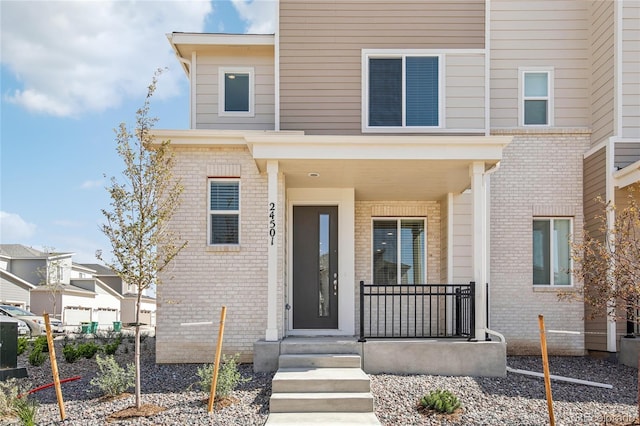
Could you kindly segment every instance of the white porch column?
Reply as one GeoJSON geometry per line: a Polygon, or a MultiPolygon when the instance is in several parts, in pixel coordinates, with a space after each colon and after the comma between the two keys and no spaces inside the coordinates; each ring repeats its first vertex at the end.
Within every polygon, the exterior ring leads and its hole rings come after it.
{"type": "Polygon", "coordinates": [[[485,202],[484,178],[485,166],[484,162],[479,161],[471,163],[470,170],[472,198],[472,221],[473,225],[472,234],[472,249],[473,279],[476,283],[475,294],[475,336],[477,340],[484,340],[486,324],[486,308],[485,285],[484,279],[486,278],[485,270],[486,266],[483,256],[483,252],[485,248],[484,234],[486,209],[485,202]]]}
{"type": "Polygon", "coordinates": [[[279,165],[277,161],[270,159],[267,163],[268,189],[267,222],[266,240],[268,248],[267,314],[267,328],[265,334],[265,341],[278,341],[277,316],[278,256],[279,237],[280,233],[278,219],[280,216],[278,198],[278,183],[279,165]]]}

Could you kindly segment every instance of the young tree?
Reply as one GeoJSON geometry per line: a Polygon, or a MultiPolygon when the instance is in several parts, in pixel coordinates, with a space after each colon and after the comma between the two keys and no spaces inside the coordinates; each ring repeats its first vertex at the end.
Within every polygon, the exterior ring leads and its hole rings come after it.
{"type": "Polygon", "coordinates": [[[125,123],[121,123],[116,132],[117,152],[124,161],[123,182],[112,176],[108,189],[111,199],[111,210],[101,209],[107,221],[100,227],[112,245],[113,260],[105,260],[101,252],[95,254],[126,283],[135,287],[137,294],[135,321],[135,392],[136,408],[141,409],[140,360],[140,314],[141,298],[145,290],[158,283],[158,276],[187,244],[181,241],[178,235],[169,229],[168,224],[179,204],[183,186],[173,177],[174,156],[169,147],[169,141],[156,142],[150,132],[157,120],[149,116],[150,104],[161,70],[154,74],[143,107],[136,112],[136,127],[134,133],[129,132],[125,123]]]}
{"type": "Polygon", "coordinates": [[[64,291],[63,277],[64,263],[56,253],[54,248],[45,246],[44,251],[47,255],[44,266],[38,268],[36,272],[40,279],[39,285],[45,288],[49,291],[52,305],[52,317],[58,318],[57,309],[57,304],[58,296],[64,291]]]}
{"type": "MultiPolygon", "coordinates": [[[[603,214],[597,217],[600,223],[598,231],[595,236],[585,231],[583,242],[573,245],[574,274],[583,280],[584,285],[582,293],[585,303],[592,308],[594,315],[606,312],[608,319],[615,321],[629,321],[640,324],[638,313],[640,309],[640,204],[637,192],[640,188],[640,183],[629,187],[627,199],[622,209],[601,200],[603,214]]],[[[638,378],[638,421],[640,421],[640,368],[638,378]]]]}

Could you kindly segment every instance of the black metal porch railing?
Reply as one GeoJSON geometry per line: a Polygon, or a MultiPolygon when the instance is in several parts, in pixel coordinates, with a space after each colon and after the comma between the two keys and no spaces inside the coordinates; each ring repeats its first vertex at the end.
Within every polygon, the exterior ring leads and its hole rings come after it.
{"type": "Polygon", "coordinates": [[[360,341],[364,341],[368,338],[466,338],[470,340],[475,338],[475,283],[463,284],[411,284],[388,285],[366,284],[361,280],[360,285],[360,341]]]}

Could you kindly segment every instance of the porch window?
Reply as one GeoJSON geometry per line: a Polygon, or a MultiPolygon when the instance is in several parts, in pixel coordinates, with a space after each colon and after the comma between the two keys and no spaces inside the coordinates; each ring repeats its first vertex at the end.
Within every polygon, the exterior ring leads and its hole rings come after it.
{"type": "Polygon", "coordinates": [[[366,94],[364,118],[366,130],[386,130],[395,131],[399,129],[430,128],[440,126],[441,82],[440,57],[436,55],[419,54],[370,53],[365,53],[365,74],[363,79],[365,86],[362,92],[366,94]]]}
{"type": "Polygon", "coordinates": [[[217,178],[213,179],[209,179],[209,245],[235,245],[239,244],[239,203],[240,183],[238,179],[226,179],[217,178]]]}
{"type": "Polygon", "coordinates": [[[254,117],[254,73],[253,68],[247,67],[237,67],[231,68],[221,67],[219,70],[219,116],[235,116],[254,117]]]}
{"type": "Polygon", "coordinates": [[[570,237],[572,226],[572,220],[569,218],[537,218],[533,220],[533,285],[558,286],[568,286],[572,285],[571,268],[571,260],[570,237]]]}
{"type": "Polygon", "coordinates": [[[520,123],[524,126],[549,126],[553,125],[553,73],[551,68],[542,68],[538,69],[520,69],[520,123]]]}
{"type": "Polygon", "coordinates": [[[426,282],[425,231],[425,220],[421,218],[409,219],[374,219],[373,224],[373,283],[380,285],[403,284],[422,284],[426,282]]]}

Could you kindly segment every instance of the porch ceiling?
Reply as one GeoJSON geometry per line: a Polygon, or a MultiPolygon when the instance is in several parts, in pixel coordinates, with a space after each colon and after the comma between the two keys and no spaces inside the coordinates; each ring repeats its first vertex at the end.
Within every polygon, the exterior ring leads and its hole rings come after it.
{"type": "Polygon", "coordinates": [[[357,200],[401,200],[438,199],[450,192],[459,193],[470,187],[470,167],[473,162],[480,161],[485,163],[485,170],[492,167],[502,159],[502,149],[511,141],[511,137],[445,136],[345,136],[273,135],[246,136],[247,143],[260,170],[265,172],[267,160],[277,160],[280,172],[284,174],[286,188],[354,188],[357,200]]]}

